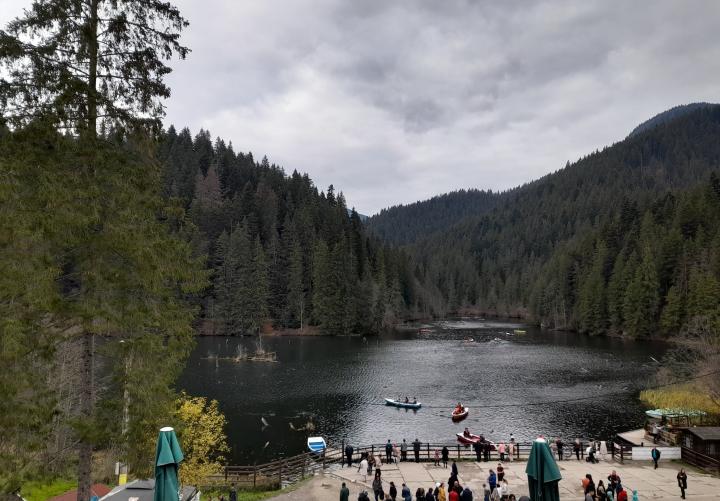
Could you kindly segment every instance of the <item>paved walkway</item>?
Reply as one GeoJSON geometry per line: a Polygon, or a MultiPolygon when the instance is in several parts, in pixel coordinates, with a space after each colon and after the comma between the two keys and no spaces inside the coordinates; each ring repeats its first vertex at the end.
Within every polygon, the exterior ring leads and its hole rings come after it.
{"type": "MultiPolygon", "coordinates": [[[[669,461],[661,462],[660,467],[655,471],[651,462],[627,461],[624,465],[612,462],[602,462],[592,465],[583,461],[570,460],[559,462],[563,479],[560,483],[560,500],[583,500],[581,482],[587,472],[591,474],[596,483],[600,480],[605,480],[614,468],[621,477],[623,484],[630,494],[633,489],[637,489],[640,500],[679,500],[680,495],[676,479],[677,472],[683,464],[669,461]]],[[[357,499],[358,492],[363,489],[371,493],[371,476],[366,477],[355,468],[334,467],[310,485],[316,486],[311,494],[300,489],[286,497],[281,496],[276,499],[316,499],[320,501],[337,499],[340,482],[345,481],[351,490],[351,500],[357,499]]],[[[389,481],[394,481],[399,491],[403,482],[409,486],[413,495],[418,487],[428,488],[438,482],[447,482],[451,469],[438,468],[429,463],[404,462],[399,465],[386,465],[381,469],[386,493],[389,481]]],[[[691,467],[686,467],[688,482],[687,499],[701,501],[720,500],[720,478],[703,473],[691,467]]],[[[458,463],[460,483],[473,489],[475,499],[482,499],[482,486],[486,481],[490,468],[496,469],[497,463],[480,463],[463,461],[458,463]]],[[[525,461],[504,462],[505,472],[511,491],[517,498],[528,493],[525,461]]]]}

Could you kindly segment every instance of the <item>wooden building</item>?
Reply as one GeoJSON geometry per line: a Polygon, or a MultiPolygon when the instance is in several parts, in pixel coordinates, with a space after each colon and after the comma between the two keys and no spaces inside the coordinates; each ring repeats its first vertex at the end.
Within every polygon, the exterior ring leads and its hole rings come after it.
{"type": "Polygon", "coordinates": [[[694,451],[720,460],[720,426],[706,426],[704,427],[692,427],[685,430],[683,441],[684,446],[694,451]]]}

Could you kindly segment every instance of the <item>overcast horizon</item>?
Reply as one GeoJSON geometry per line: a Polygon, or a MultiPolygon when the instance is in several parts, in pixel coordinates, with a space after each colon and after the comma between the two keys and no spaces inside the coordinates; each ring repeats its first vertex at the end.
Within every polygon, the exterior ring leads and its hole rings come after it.
{"type": "MultiPolygon", "coordinates": [[[[232,143],[236,151],[252,151],[258,160],[264,155],[287,171],[307,172],[320,190],[332,183],[360,213],[371,215],[388,206],[412,202],[461,188],[504,190],[541,177],[589,153],[623,139],[636,125],[673,106],[699,101],[716,102],[720,72],[720,43],[716,33],[720,20],[720,2],[588,2],[354,1],[347,0],[238,2],[229,0],[174,0],[190,24],[181,41],[192,49],[186,61],[170,61],[173,72],[167,79],[173,93],[167,104],[166,126],[189,127],[194,135],[202,128],[232,143]]],[[[27,0],[10,0],[3,10],[2,25],[31,3],[27,0]]]]}

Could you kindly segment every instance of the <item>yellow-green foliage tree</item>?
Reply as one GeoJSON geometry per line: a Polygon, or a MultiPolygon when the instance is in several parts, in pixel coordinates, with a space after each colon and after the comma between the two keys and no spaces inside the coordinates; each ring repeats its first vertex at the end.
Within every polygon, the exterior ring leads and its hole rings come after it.
{"type": "Polygon", "coordinates": [[[705,412],[712,415],[720,416],[720,407],[713,399],[709,398],[707,393],[703,388],[699,388],[694,385],[686,384],[666,388],[647,390],[641,392],[640,397],[643,402],[653,408],[681,409],[686,410],[696,410],[705,412]]]}
{"type": "Polygon", "coordinates": [[[178,436],[185,458],[181,465],[179,470],[181,482],[186,485],[203,485],[205,479],[210,475],[220,473],[225,459],[225,455],[229,450],[225,433],[226,418],[222,413],[216,400],[209,401],[204,397],[192,397],[182,392],[177,401],[176,417],[179,422],[178,431],[178,436]]]}

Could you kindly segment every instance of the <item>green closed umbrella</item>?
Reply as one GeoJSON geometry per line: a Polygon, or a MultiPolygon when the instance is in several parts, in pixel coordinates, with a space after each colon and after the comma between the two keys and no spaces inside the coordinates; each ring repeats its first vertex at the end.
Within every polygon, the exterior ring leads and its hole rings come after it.
{"type": "Polygon", "coordinates": [[[184,457],[173,428],[169,427],[165,427],[160,430],[156,451],[154,501],[179,501],[179,494],[180,488],[178,476],[178,468],[180,463],[184,457]]]}
{"type": "Polygon", "coordinates": [[[526,468],[526,473],[528,476],[528,481],[530,497],[532,501],[560,501],[558,481],[562,479],[559,469],[545,440],[538,439],[534,441],[532,447],[526,468]]]}

